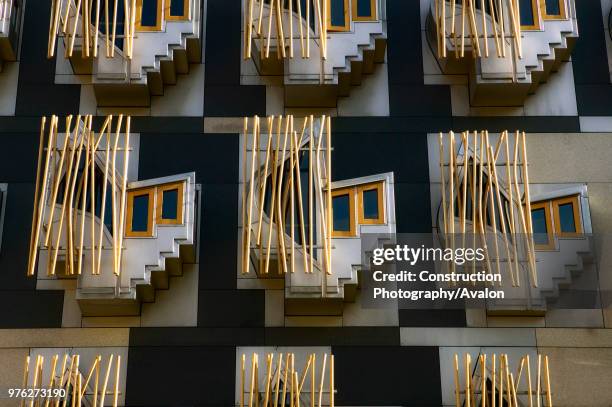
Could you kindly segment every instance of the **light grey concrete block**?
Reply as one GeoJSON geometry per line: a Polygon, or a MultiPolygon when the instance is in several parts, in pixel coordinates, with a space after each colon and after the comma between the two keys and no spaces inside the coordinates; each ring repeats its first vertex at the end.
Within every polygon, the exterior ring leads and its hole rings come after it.
{"type": "Polygon", "coordinates": [[[531,328],[400,328],[401,345],[404,346],[535,346],[536,342],[535,329],[531,328]]]}

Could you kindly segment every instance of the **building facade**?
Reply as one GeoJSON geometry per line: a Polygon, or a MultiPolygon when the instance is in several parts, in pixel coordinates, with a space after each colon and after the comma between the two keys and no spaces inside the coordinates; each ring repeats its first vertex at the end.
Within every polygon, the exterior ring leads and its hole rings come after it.
{"type": "Polygon", "coordinates": [[[0,405],[27,405],[208,406],[599,406],[612,406],[612,106],[612,0],[122,0],[68,1],[0,0],[0,405]]]}

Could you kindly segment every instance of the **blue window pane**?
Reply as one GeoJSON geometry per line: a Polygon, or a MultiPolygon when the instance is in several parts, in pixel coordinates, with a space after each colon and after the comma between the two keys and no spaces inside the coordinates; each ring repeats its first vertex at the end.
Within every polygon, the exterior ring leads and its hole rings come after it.
{"type": "Polygon", "coordinates": [[[350,198],[348,194],[344,195],[340,195],[333,198],[332,206],[333,210],[333,229],[336,231],[346,232],[350,231],[350,198]]]}
{"type": "Polygon", "coordinates": [[[177,219],[178,189],[169,190],[163,191],[162,198],[162,219],[173,219],[171,220],[177,219]]]}
{"type": "Polygon", "coordinates": [[[173,16],[185,16],[184,0],[170,0],[170,15],[173,16]]]}
{"type": "Polygon", "coordinates": [[[142,195],[134,196],[133,201],[132,224],[131,227],[133,232],[146,232],[148,229],[148,223],[149,215],[148,211],[149,205],[149,195],[147,194],[142,195]]]}
{"type": "Polygon", "coordinates": [[[534,236],[534,241],[536,244],[545,245],[549,243],[545,209],[543,208],[532,210],[532,221],[534,236]]]}
{"type": "Polygon", "coordinates": [[[345,26],[345,5],[344,0],[330,0],[331,16],[331,26],[345,26]]]}
{"type": "Polygon", "coordinates": [[[371,17],[373,14],[372,5],[371,0],[355,0],[353,1],[357,1],[357,16],[360,17],[371,17]]]}
{"type": "Polygon", "coordinates": [[[533,13],[532,0],[520,0],[520,9],[521,25],[526,26],[530,26],[535,25],[535,17],[533,13]]]}
{"type": "Polygon", "coordinates": [[[547,15],[560,15],[561,13],[560,4],[560,0],[545,0],[546,12],[547,15]]]}
{"type": "Polygon", "coordinates": [[[573,205],[574,204],[570,203],[559,205],[559,215],[560,231],[563,233],[575,233],[576,230],[573,205]]]}
{"type": "Polygon", "coordinates": [[[378,196],[378,192],[377,188],[372,190],[368,190],[363,192],[363,211],[364,211],[363,215],[365,219],[379,219],[378,196]]]}
{"type": "Polygon", "coordinates": [[[158,0],[142,0],[141,26],[146,27],[155,27],[157,24],[157,4],[158,0]]]}

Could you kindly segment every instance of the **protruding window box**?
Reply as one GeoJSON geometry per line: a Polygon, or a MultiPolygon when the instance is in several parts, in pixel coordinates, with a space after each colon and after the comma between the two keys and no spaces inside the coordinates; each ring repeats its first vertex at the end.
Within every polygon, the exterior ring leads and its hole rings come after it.
{"type": "Polygon", "coordinates": [[[58,120],[54,115],[47,129],[44,118],[37,175],[28,276],[37,276],[37,286],[42,289],[76,288],[76,299],[80,307],[82,316],[112,316],[139,315],[141,302],[155,302],[155,290],[169,288],[168,277],[182,275],[182,262],[194,263],[196,258],[199,188],[195,183],[195,172],[137,181],[138,157],[139,135],[130,134],[130,119],[108,117],[100,131],[90,132],[93,117],[85,116],[84,121],[73,121],[71,116],[66,119],[66,127],[70,128],[70,134],[57,133],[58,120]]]}
{"type": "Polygon", "coordinates": [[[48,58],[57,57],[56,82],[67,83],[93,83],[98,107],[149,107],[151,96],[161,96],[164,92],[164,85],[176,85],[177,75],[189,73],[189,64],[201,62],[201,0],[117,0],[117,16],[113,13],[114,0],[110,0],[109,15],[106,19],[104,2],[100,2],[100,13],[96,12],[94,1],[92,8],[77,14],[74,2],[59,0],[59,13],[52,7],[48,58]],[[70,16],[66,24],[62,24],[63,14],[70,9],[70,16]],[[88,20],[90,33],[86,35],[83,26],[88,20]],[[67,59],[69,63],[64,63],[61,58],[67,59]],[[82,16],[91,15],[89,20],[82,16]],[[61,17],[54,21],[56,15],[61,17]]]}
{"type": "Polygon", "coordinates": [[[344,302],[355,301],[357,292],[362,259],[361,235],[365,233],[386,234],[395,233],[395,210],[393,172],[346,180],[331,182],[333,149],[330,119],[324,116],[320,119],[304,118],[289,117],[246,120],[241,147],[241,174],[240,215],[243,225],[239,229],[239,286],[284,287],[284,315],[342,315],[344,302]]]}
{"type": "Polygon", "coordinates": [[[18,53],[20,33],[22,20],[22,12],[23,8],[22,4],[22,0],[0,0],[0,73],[2,70],[2,66],[4,62],[16,61],[18,53]]]}
{"type": "Polygon", "coordinates": [[[374,73],[374,65],[385,61],[386,45],[385,0],[334,0],[330,1],[316,0],[295,0],[283,2],[282,10],[278,10],[274,1],[272,7],[269,0],[243,0],[244,9],[243,46],[244,54],[243,73],[252,76],[253,69],[267,80],[277,80],[280,76],[285,87],[285,105],[293,107],[335,107],[339,96],[348,96],[352,86],[360,85],[364,74],[374,73]],[[251,58],[254,66],[248,67],[251,58]]]}
{"type": "Polygon", "coordinates": [[[484,14],[479,0],[468,1],[432,0],[428,21],[427,40],[443,74],[454,75],[469,75],[470,105],[475,106],[521,106],[529,94],[535,93],[540,83],[546,82],[550,74],[557,71],[563,61],[568,61],[578,37],[578,28],[574,0],[526,0],[518,2],[507,0],[494,3],[493,11],[486,0],[484,14]],[[511,18],[516,13],[519,18],[511,18]],[[498,10],[500,3],[503,11],[498,10]]]}
{"type": "Polygon", "coordinates": [[[466,132],[454,134],[430,136],[430,155],[438,163],[437,168],[430,167],[430,178],[441,186],[432,189],[432,209],[435,221],[435,230],[442,248],[480,249],[484,251],[484,259],[459,265],[449,262],[437,262],[438,273],[452,272],[463,273],[482,271],[500,278],[490,288],[503,291],[504,298],[492,298],[471,307],[484,306],[490,315],[544,315],[551,303],[557,302],[567,308],[589,308],[599,301],[589,294],[598,292],[596,265],[594,261],[591,223],[586,184],[533,184],[529,182],[529,164],[525,132],[490,134],[486,132],[466,132]]]}

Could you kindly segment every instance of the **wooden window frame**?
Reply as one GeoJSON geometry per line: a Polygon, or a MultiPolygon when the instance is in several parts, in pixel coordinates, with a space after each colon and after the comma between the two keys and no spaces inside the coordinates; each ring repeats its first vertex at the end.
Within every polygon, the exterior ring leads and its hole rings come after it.
{"type": "MultiPolygon", "coordinates": [[[[545,213],[545,220],[547,231],[548,240],[548,244],[535,244],[535,249],[540,251],[549,250],[555,250],[555,238],[553,231],[553,227],[551,213],[551,201],[539,201],[541,202],[531,203],[531,211],[540,209],[544,209],[545,213]]],[[[529,216],[532,216],[532,213],[529,213],[529,216]]]]}
{"type": "MultiPolygon", "coordinates": [[[[540,7],[538,7],[542,4],[538,2],[541,0],[531,0],[532,11],[533,15],[534,23],[533,25],[522,25],[521,23],[521,31],[532,31],[539,30],[541,29],[540,12],[540,7]]],[[[520,15],[519,18],[520,20],[520,15]]]]}
{"type": "Polygon", "coordinates": [[[125,231],[125,237],[141,238],[144,237],[153,237],[153,216],[155,205],[155,195],[156,188],[154,187],[148,187],[135,189],[127,191],[127,209],[125,231]],[[148,195],[149,198],[148,207],[147,231],[133,231],[132,228],[134,196],[148,195]]]}
{"type": "Polygon", "coordinates": [[[350,17],[350,11],[349,0],[343,0],[344,4],[344,18],[345,24],[342,26],[332,26],[331,5],[331,1],[327,1],[327,30],[330,32],[346,32],[350,31],[350,26],[351,22],[350,17]]]}
{"type": "Polygon", "coordinates": [[[555,225],[555,232],[558,237],[578,237],[582,235],[583,231],[582,226],[581,213],[579,205],[579,195],[570,196],[556,199],[551,201],[553,217],[555,225]],[[573,207],[573,213],[576,232],[561,232],[559,206],[568,203],[572,203],[573,207]]]}
{"type": "Polygon", "coordinates": [[[357,235],[356,230],[355,207],[355,199],[356,189],[353,185],[349,187],[341,188],[332,190],[332,206],[331,210],[332,218],[331,225],[332,223],[332,237],[354,237],[357,235]],[[337,231],[333,229],[334,225],[333,218],[333,199],[338,196],[342,196],[343,195],[349,195],[349,231],[337,231]]]}
{"type": "Polygon", "coordinates": [[[385,224],[384,187],[384,180],[376,182],[360,185],[357,188],[358,216],[358,223],[366,225],[376,225],[385,224]],[[379,213],[377,219],[371,219],[365,218],[363,203],[363,192],[372,190],[376,190],[377,192],[379,213]]]}
{"type": "Polygon", "coordinates": [[[181,16],[173,16],[170,14],[171,4],[172,0],[165,0],[166,4],[164,7],[164,17],[166,21],[189,21],[191,18],[191,0],[182,0],[184,5],[184,14],[181,16]]]}
{"type": "Polygon", "coordinates": [[[183,216],[184,194],[184,182],[181,181],[157,186],[156,223],[159,225],[180,225],[184,223],[183,216]],[[178,188],[177,197],[177,217],[174,219],[162,219],[163,201],[163,193],[166,191],[173,190],[178,188]]]}
{"type": "Polygon", "coordinates": [[[566,0],[557,0],[559,5],[560,15],[550,15],[546,13],[546,0],[540,0],[540,7],[541,13],[543,20],[567,20],[566,0]]]}
{"type": "Polygon", "coordinates": [[[352,21],[377,21],[378,19],[377,4],[377,0],[370,0],[372,13],[370,16],[358,16],[358,0],[351,0],[352,4],[352,21]]]}
{"type": "Polygon", "coordinates": [[[162,8],[163,0],[157,0],[157,11],[156,26],[141,26],[142,16],[143,0],[136,0],[136,16],[135,31],[148,32],[162,31],[164,13],[162,8]]]}

